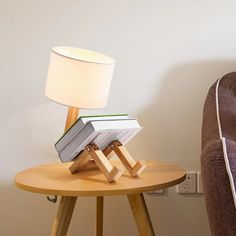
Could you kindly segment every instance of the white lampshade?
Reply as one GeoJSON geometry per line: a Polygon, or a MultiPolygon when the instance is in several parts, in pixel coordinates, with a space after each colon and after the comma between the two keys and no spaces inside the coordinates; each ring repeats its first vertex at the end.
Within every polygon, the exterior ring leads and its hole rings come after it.
{"type": "Polygon", "coordinates": [[[84,49],[68,47],[54,47],[52,49],[46,85],[45,94],[48,98],[59,103],[73,107],[84,108],[101,108],[106,105],[115,64],[115,60],[108,56],[95,52],[84,49]]]}

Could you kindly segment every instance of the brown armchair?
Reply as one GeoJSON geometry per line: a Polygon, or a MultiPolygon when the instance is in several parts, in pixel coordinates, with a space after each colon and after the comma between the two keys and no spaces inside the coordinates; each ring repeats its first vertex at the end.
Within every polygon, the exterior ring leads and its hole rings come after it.
{"type": "Polygon", "coordinates": [[[217,236],[236,236],[236,164],[236,72],[234,72],[224,76],[215,82],[209,90],[204,107],[202,133],[202,142],[201,165],[203,186],[208,214],[212,235],[217,236]]]}

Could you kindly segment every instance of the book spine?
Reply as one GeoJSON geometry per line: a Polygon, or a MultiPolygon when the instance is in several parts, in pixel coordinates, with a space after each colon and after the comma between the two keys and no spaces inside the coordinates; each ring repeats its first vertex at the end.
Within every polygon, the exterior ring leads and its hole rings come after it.
{"type": "Polygon", "coordinates": [[[67,143],[62,150],[58,153],[60,158],[62,162],[66,162],[71,161],[85,148],[85,146],[91,143],[91,133],[95,132],[91,123],[88,123],[67,143]],[[85,140],[81,138],[88,136],[90,138],[85,139],[85,140]]]}
{"type": "Polygon", "coordinates": [[[59,152],[75,137],[73,136],[75,136],[79,133],[81,128],[82,128],[84,124],[82,120],[78,120],[77,123],[62,136],[55,145],[55,147],[58,153],[59,152]]]}

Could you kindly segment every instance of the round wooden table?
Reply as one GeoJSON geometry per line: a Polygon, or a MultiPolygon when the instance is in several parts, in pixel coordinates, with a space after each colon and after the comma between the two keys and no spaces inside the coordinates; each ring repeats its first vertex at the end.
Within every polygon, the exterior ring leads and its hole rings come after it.
{"type": "MultiPolygon", "coordinates": [[[[183,168],[172,164],[153,161],[146,161],[148,167],[141,176],[137,178],[133,178],[126,172],[119,178],[118,182],[110,183],[107,182],[102,173],[98,170],[83,171],[72,175],[69,171],[69,167],[72,163],[58,163],[43,165],[27,169],[15,175],[14,181],[16,186],[21,189],[32,192],[51,195],[58,195],[62,196],[60,202],[56,218],[51,232],[51,236],[59,236],[66,235],[73,212],[76,201],[78,196],[97,196],[97,218],[96,235],[102,235],[103,229],[103,197],[107,195],[127,195],[131,209],[133,213],[140,235],[155,235],[148,211],[146,205],[143,194],[145,192],[171,187],[181,182],[185,179],[185,172],[183,168]]],[[[118,161],[114,161],[111,163],[119,168],[123,168],[121,163],[118,161]]]]}

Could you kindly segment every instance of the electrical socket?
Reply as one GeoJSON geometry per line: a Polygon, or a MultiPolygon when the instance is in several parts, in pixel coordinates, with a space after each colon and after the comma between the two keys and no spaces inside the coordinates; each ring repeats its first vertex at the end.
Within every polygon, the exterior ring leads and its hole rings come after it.
{"type": "Polygon", "coordinates": [[[196,172],[187,172],[186,174],[186,178],[183,182],[176,186],[176,189],[177,193],[196,193],[196,172]]]}
{"type": "Polygon", "coordinates": [[[202,181],[201,172],[197,172],[197,193],[203,193],[202,181]]]}

